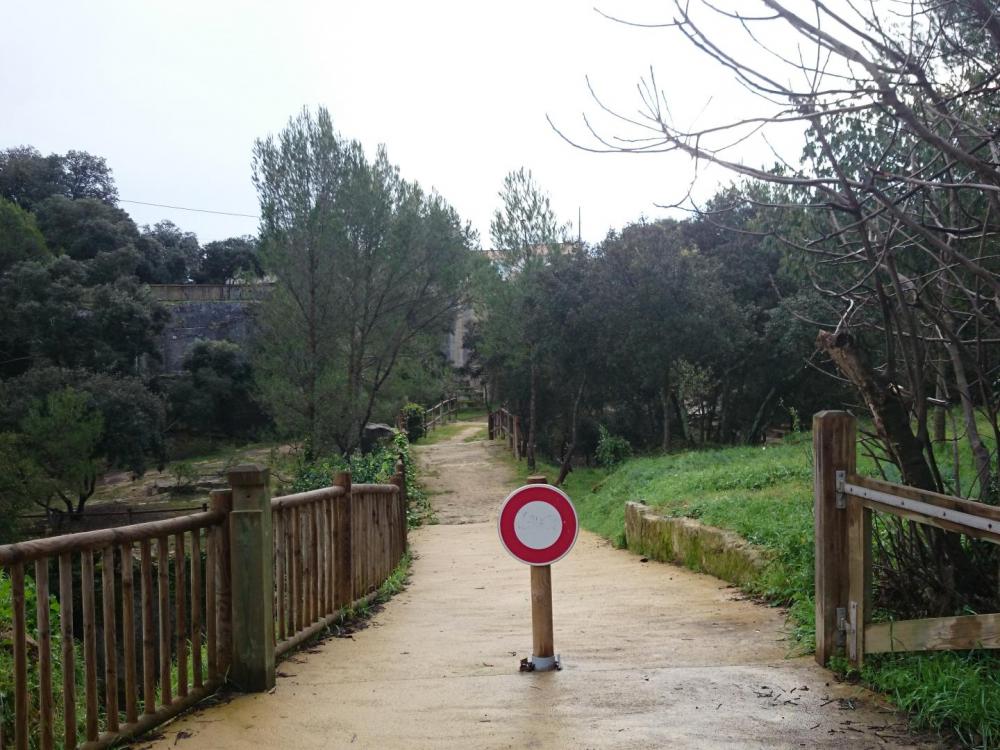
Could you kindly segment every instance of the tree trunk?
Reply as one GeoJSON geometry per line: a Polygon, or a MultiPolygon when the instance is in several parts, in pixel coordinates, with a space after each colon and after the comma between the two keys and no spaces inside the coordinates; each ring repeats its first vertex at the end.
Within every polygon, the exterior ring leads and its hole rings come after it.
{"type": "Polygon", "coordinates": [[[565,451],[557,480],[554,485],[559,486],[564,482],[572,467],[572,459],[577,440],[578,412],[586,381],[586,374],[582,379],[575,398],[571,413],[570,442],[565,451]]]}
{"type": "Polygon", "coordinates": [[[669,371],[665,374],[661,389],[660,396],[663,420],[663,430],[661,448],[664,453],[670,452],[670,431],[671,427],[670,412],[671,405],[670,400],[670,390],[669,371]]]}
{"type": "Polygon", "coordinates": [[[530,391],[529,414],[529,426],[526,449],[527,465],[529,470],[534,471],[536,467],[535,447],[536,441],[536,418],[537,396],[537,366],[534,352],[532,352],[530,366],[530,391]]]}
{"type": "MultiPolygon", "coordinates": [[[[947,406],[943,404],[935,405],[933,428],[934,435],[933,440],[937,443],[943,443],[946,439],[946,424],[947,406]]],[[[943,375],[938,372],[937,379],[935,397],[937,401],[943,402],[947,401],[947,393],[943,375]]]]}
{"type": "Polygon", "coordinates": [[[976,480],[980,499],[988,501],[991,488],[992,469],[991,465],[990,452],[984,444],[979,433],[976,421],[976,413],[961,354],[957,344],[946,336],[945,341],[945,346],[949,354],[955,376],[956,386],[959,394],[965,421],[965,426],[976,469],[976,480]]]}
{"type": "Polygon", "coordinates": [[[872,416],[877,433],[885,441],[888,451],[901,471],[903,483],[925,490],[941,491],[923,452],[923,446],[912,430],[909,411],[900,394],[864,362],[850,335],[846,333],[834,334],[821,330],[817,338],[817,347],[829,355],[843,376],[851,382],[861,395],[872,416]]]}

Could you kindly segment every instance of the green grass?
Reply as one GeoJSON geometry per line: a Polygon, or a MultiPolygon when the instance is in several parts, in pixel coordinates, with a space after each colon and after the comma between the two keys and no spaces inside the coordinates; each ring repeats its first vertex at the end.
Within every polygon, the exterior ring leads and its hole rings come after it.
{"type": "Polygon", "coordinates": [[[468,429],[468,425],[460,422],[444,423],[416,441],[415,445],[431,445],[450,440],[466,429],[468,429]]]}
{"type": "MultiPolygon", "coordinates": [[[[777,446],[743,446],[630,459],[612,472],[595,469],[577,469],[570,474],[563,487],[575,503],[582,526],[624,547],[624,506],[629,499],[643,502],[664,515],[695,518],[708,525],[730,530],[771,553],[771,561],[765,573],[747,587],[749,592],[789,607],[789,625],[803,652],[814,647],[814,545],[812,503],[812,464],[810,434],[795,434],[777,446]]],[[[910,715],[915,727],[952,731],[971,748],[1000,748],[1000,654],[987,652],[952,652],[928,654],[878,655],[869,657],[860,679],[889,696],[910,715]]],[[[972,477],[972,458],[967,446],[960,444],[959,461],[964,478],[972,477]]],[[[938,452],[943,473],[952,466],[951,446],[944,444],[938,452]]],[[[859,455],[858,472],[878,476],[873,460],[859,455]]],[[[558,467],[541,463],[538,471],[552,481],[558,474],[558,467]]],[[[526,464],[509,459],[522,480],[528,475],[526,464]]],[[[844,673],[844,662],[831,665],[844,673]]]]}

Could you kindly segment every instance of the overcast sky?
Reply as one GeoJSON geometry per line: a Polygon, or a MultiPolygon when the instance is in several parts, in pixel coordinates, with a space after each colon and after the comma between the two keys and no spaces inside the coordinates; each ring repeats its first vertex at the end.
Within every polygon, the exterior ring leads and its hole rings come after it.
{"type": "MultiPolygon", "coordinates": [[[[0,40],[0,148],[29,143],[45,153],[81,149],[107,158],[123,199],[256,215],[257,201],[251,178],[250,158],[253,139],[277,131],[303,106],[327,106],[340,133],[363,142],[369,150],[383,142],[404,176],[439,190],[481,234],[484,247],[504,174],[524,165],[550,194],[561,219],[575,222],[580,208],[583,238],[592,242],[639,216],[662,216],[655,204],[675,201],[685,193],[692,174],[692,163],[680,156],[595,155],[562,142],[546,121],[546,114],[570,132],[585,137],[580,114],[597,112],[586,87],[586,75],[610,103],[629,113],[639,106],[635,85],[652,65],[680,123],[702,116],[706,101],[719,114],[739,99],[726,75],[709,64],[674,31],[622,26],[596,14],[593,1],[418,2],[192,1],[146,2],[101,0],[5,3],[0,40]]],[[[256,220],[122,204],[141,225],[168,218],[206,241],[257,231],[256,220]]],[[[609,1],[599,6],[611,14],[645,22],[667,20],[667,3],[609,1]]],[[[723,175],[708,174],[700,181],[698,194],[704,198],[723,175]]]]}

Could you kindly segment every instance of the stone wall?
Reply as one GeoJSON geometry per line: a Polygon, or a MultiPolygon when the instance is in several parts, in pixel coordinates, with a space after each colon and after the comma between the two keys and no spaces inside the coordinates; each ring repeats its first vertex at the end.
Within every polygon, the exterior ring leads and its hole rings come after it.
{"type": "Polygon", "coordinates": [[[647,505],[629,501],[626,505],[625,521],[626,541],[629,549],[656,560],[681,564],[694,570],[701,571],[740,586],[748,584],[761,576],[768,562],[767,553],[744,540],[735,533],[703,525],[694,519],[665,517],[654,513],[647,505]]]}
{"type": "Polygon", "coordinates": [[[169,310],[170,318],[161,334],[159,347],[162,360],[158,369],[168,375],[181,371],[184,358],[197,340],[227,341],[246,347],[252,338],[254,322],[254,310],[262,297],[270,291],[271,284],[249,285],[150,285],[151,294],[169,310]]]}

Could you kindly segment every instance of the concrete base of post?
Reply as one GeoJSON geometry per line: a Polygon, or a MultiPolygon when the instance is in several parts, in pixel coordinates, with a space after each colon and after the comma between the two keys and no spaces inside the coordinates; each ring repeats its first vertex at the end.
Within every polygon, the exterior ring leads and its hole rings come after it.
{"type": "Polygon", "coordinates": [[[533,655],[529,663],[532,671],[540,672],[545,671],[560,670],[562,667],[559,654],[549,657],[540,657],[533,655]]]}

